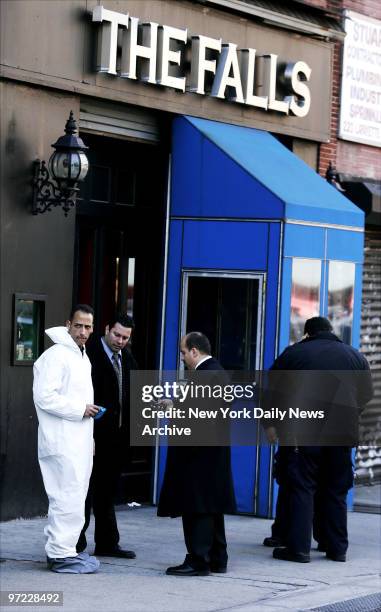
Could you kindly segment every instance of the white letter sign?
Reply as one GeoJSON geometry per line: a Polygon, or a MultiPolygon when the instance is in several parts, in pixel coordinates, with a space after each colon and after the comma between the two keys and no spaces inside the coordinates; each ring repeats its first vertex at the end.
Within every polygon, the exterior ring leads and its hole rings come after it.
{"type": "Polygon", "coordinates": [[[187,40],[187,30],[181,30],[181,29],[164,25],[159,27],[158,40],[157,79],[157,83],[161,85],[166,86],[185,91],[186,77],[181,77],[171,76],[169,73],[170,64],[181,65],[181,50],[171,50],[171,41],[174,40],[186,44],[187,40]]]}
{"type": "MultiPolygon", "coordinates": [[[[187,29],[152,22],[140,23],[138,18],[96,6],[92,13],[92,20],[100,24],[98,34],[97,71],[172,89],[204,95],[249,106],[303,118],[308,114],[311,104],[311,94],[308,85],[311,75],[311,69],[304,61],[286,62],[282,59],[278,65],[278,55],[270,53],[257,53],[255,48],[238,49],[236,44],[199,34],[193,35],[189,42],[187,29]],[[280,80],[285,88],[282,99],[276,99],[280,91],[280,80]]],[[[379,105],[381,100],[381,76],[370,70],[355,71],[349,65],[347,74],[352,80],[364,78],[373,87],[351,86],[351,93],[357,100],[366,101],[366,107],[357,103],[350,106],[351,116],[363,118],[361,134],[380,136],[380,127],[365,127],[366,119],[371,115],[379,125],[381,111],[369,108],[373,103],[379,105]]],[[[364,45],[381,45],[381,35],[374,25],[366,29],[363,25],[355,33],[355,38],[362,40],[364,45]]],[[[369,56],[374,62],[381,61],[381,54],[374,52],[369,56]]]]}
{"type": "Polygon", "coordinates": [[[102,28],[98,32],[97,72],[105,72],[116,75],[117,42],[119,25],[124,26],[128,29],[129,18],[129,14],[123,14],[108,10],[101,6],[96,6],[93,10],[92,20],[95,22],[108,22],[102,24],[102,28]]]}
{"type": "Polygon", "coordinates": [[[222,41],[200,35],[192,36],[192,59],[189,91],[204,95],[205,93],[205,72],[210,72],[215,75],[216,69],[216,60],[207,60],[206,55],[207,49],[209,49],[221,52],[222,41]]]}

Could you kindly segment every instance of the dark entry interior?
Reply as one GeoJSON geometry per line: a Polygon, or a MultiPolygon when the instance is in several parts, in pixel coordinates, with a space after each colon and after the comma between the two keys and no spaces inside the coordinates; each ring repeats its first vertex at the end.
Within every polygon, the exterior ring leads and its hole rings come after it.
{"type": "MultiPolygon", "coordinates": [[[[90,169],[82,188],[77,209],[73,301],[93,305],[95,312],[95,333],[102,335],[109,318],[116,311],[127,312],[134,317],[135,329],[132,339],[131,349],[140,369],[155,369],[157,365],[157,337],[160,316],[162,263],[163,259],[167,162],[168,157],[163,148],[157,145],[145,144],[87,134],[82,135],[89,149],[90,169]]],[[[148,448],[130,447],[126,439],[126,451],[118,502],[132,501],[147,502],[151,500],[152,473],[152,451],[148,448]]]]}
{"type": "Polygon", "coordinates": [[[252,371],[256,369],[257,358],[260,351],[258,343],[259,307],[259,279],[251,279],[221,276],[188,276],[186,331],[201,331],[208,337],[211,343],[213,353],[221,363],[225,369],[235,371],[252,371]]]}

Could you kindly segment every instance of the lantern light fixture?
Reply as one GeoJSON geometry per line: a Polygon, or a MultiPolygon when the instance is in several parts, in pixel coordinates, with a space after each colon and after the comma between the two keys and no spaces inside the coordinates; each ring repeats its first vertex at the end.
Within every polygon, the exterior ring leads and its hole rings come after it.
{"type": "Polygon", "coordinates": [[[77,194],[79,190],[78,184],[85,179],[89,168],[89,163],[85,152],[88,148],[77,134],[76,122],[72,110],[65,125],[65,135],[61,136],[52,146],[56,150],[52,153],[47,168],[46,161],[34,160],[34,186],[32,212],[35,215],[49,211],[54,207],[61,206],[66,217],[71,207],[75,206],[77,194]]]}
{"type": "Polygon", "coordinates": [[[342,192],[346,192],[344,191],[346,190],[341,187],[340,182],[339,175],[335,167],[333,166],[331,161],[330,161],[326,171],[325,177],[328,183],[335,187],[338,191],[342,192]]]}

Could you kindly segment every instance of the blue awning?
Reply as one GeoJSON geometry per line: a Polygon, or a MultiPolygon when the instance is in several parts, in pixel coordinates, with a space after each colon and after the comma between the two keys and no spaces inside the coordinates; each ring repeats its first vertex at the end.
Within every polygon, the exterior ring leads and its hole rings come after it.
{"type": "MultiPolygon", "coordinates": [[[[266,200],[271,203],[271,193],[275,202],[283,204],[275,215],[279,217],[279,212],[283,208],[281,217],[287,221],[291,220],[333,224],[362,228],[364,224],[364,213],[340,192],[321,177],[303,161],[285,147],[273,136],[265,131],[187,116],[179,120],[188,122],[209,141],[256,181],[261,192],[268,192],[266,200]]],[[[269,216],[274,217],[269,209],[269,216]]]]}

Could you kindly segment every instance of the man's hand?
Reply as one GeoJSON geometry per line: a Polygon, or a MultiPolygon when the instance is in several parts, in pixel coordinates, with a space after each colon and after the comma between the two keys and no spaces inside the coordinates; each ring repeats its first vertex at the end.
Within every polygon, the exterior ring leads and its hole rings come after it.
{"type": "Polygon", "coordinates": [[[170,399],[166,399],[166,398],[158,401],[157,403],[160,408],[166,410],[164,409],[172,408],[173,406],[173,401],[170,399]]]}
{"type": "Polygon", "coordinates": [[[99,409],[96,405],[86,405],[86,409],[83,416],[86,417],[93,417],[98,413],[99,409]]]}
{"type": "Polygon", "coordinates": [[[265,432],[269,443],[272,444],[276,443],[278,438],[276,430],[276,428],[272,426],[267,428],[266,428],[265,432]]]}

